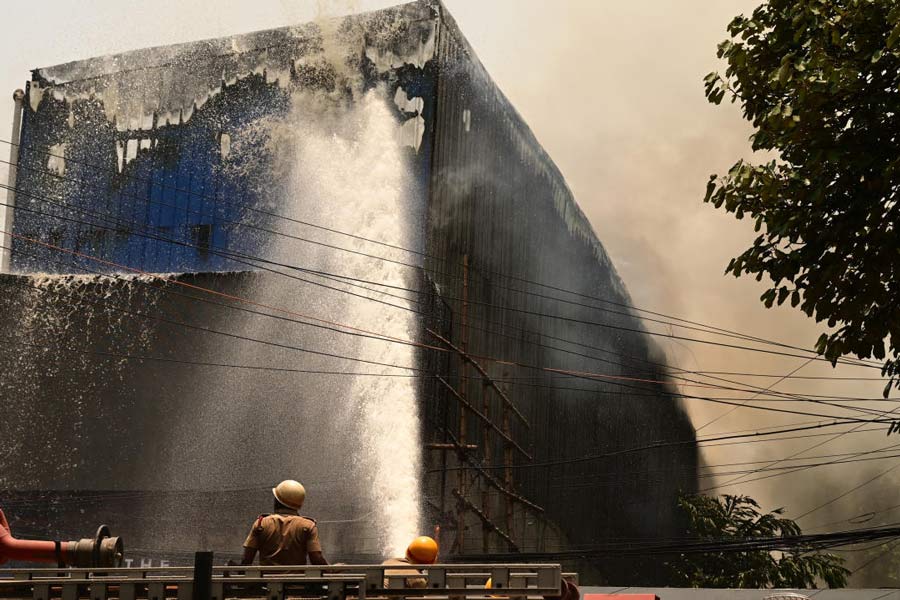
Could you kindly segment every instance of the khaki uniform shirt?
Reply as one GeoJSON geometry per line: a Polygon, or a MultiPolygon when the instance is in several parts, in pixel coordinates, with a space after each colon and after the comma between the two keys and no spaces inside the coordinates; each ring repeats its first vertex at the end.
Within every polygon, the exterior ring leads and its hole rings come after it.
{"type": "MultiPolygon", "coordinates": [[[[381,565],[395,565],[405,567],[396,569],[385,569],[385,575],[410,575],[418,577],[407,577],[405,580],[405,587],[419,589],[427,587],[427,579],[421,576],[421,571],[414,566],[407,558],[395,558],[386,560],[381,565]]],[[[384,585],[385,589],[389,587],[389,580],[385,578],[384,585]]]]}
{"type": "Polygon", "coordinates": [[[260,565],[306,565],[309,552],[322,552],[315,520],[300,516],[291,511],[279,511],[274,514],[262,515],[254,524],[243,545],[246,548],[255,549],[260,553],[260,565]]]}

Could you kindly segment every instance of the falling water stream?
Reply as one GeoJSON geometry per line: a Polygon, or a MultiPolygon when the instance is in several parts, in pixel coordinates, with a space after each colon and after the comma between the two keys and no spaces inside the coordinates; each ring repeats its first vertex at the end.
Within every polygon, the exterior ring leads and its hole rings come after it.
{"type": "MultiPolygon", "coordinates": [[[[28,295],[29,305],[11,301],[23,313],[8,323],[27,344],[3,385],[4,405],[21,430],[15,435],[7,428],[0,454],[22,466],[0,476],[0,481],[18,489],[147,490],[121,509],[147,549],[188,548],[211,543],[225,549],[239,548],[240,534],[212,532],[224,523],[238,532],[252,516],[269,508],[264,489],[281,478],[298,478],[309,486],[309,514],[318,518],[332,554],[396,556],[419,531],[421,448],[416,379],[408,376],[417,359],[413,346],[334,331],[270,317],[302,314],[394,338],[413,339],[416,334],[410,293],[387,286],[415,287],[415,269],[357,254],[372,253],[410,263],[416,256],[353,238],[281,223],[279,230],[330,244],[330,248],[283,236],[268,236],[259,252],[267,259],[381,284],[358,284],[309,274],[300,279],[264,272],[253,275],[200,275],[199,286],[218,286],[275,309],[266,317],[193,302],[161,290],[186,291],[151,277],[29,277],[24,280],[40,289],[28,295]],[[249,364],[365,375],[270,373],[151,362],[113,361],[78,352],[87,349],[129,348],[138,342],[137,354],[178,357],[224,364],[249,364]],[[36,423],[45,410],[58,417],[48,439],[50,453],[37,453],[14,441],[29,438],[24,424],[36,423]],[[281,346],[219,336],[135,316],[135,312],[272,342],[281,346]],[[290,350],[289,345],[382,364],[372,364],[290,350]],[[179,525],[183,518],[208,520],[189,530],[179,525]],[[211,499],[221,504],[212,515],[203,503],[211,499]],[[216,490],[235,490],[230,500],[216,490]]],[[[423,206],[409,164],[413,156],[384,89],[374,88],[351,101],[321,93],[295,93],[290,111],[283,117],[254,124],[256,131],[235,134],[234,149],[262,140],[274,158],[271,197],[283,215],[403,247],[420,248],[423,206]]],[[[108,503],[96,518],[116,520],[108,503]]]]}
{"type": "MultiPolygon", "coordinates": [[[[421,226],[416,216],[422,210],[415,200],[415,184],[409,172],[410,149],[402,144],[401,132],[382,89],[374,88],[351,104],[306,94],[294,95],[292,113],[272,140],[288,144],[287,213],[360,236],[404,247],[417,247],[421,226]]],[[[406,370],[376,365],[347,363],[351,370],[389,375],[355,377],[346,397],[334,398],[338,410],[352,411],[358,420],[354,427],[357,434],[354,462],[370,496],[378,535],[386,555],[398,555],[418,532],[420,517],[420,440],[415,381],[406,370]]],[[[368,285],[369,289],[347,288],[364,297],[345,295],[336,299],[340,322],[395,338],[412,339],[416,336],[410,302],[393,288],[368,285]]],[[[327,270],[352,278],[405,287],[414,279],[408,267],[343,251],[309,249],[284,238],[275,244],[275,256],[286,259],[311,258],[311,252],[327,270]]],[[[357,338],[353,356],[390,365],[414,366],[414,347],[370,338],[357,338]]],[[[341,237],[336,244],[363,253],[373,253],[372,245],[355,238],[341,237]]],[[[377,254],[385,255],[385,247],[374,247],[377,254]]],[[[410,260],[399,252],[397,258],[410,260]]]]}
{"type": "MultiPolygon", "coordinates": [[[[47,347],[66,346],[67,351],[28,350],[4,363],[17,372],[0,384],[0,408],[14,407],[19,425],[1,430],[0,457],[22,465],[0,475],[0,481],[14,489],[126,494],[114,509],[112,500],[82,510],[77,498],[60,499],[58,515],[34,514],[33,520],[100,518],[130,529],[146,552],[203,547],[238,551],[248,521],[272,507],[268,489],[281,478],[297,478],[308,486],[307,514],[318,518],[329,553],[348,556],[397,556],[422,529],[421,441],[415,347],[377,337],[411,340],[418,336],[414,291],[420,284],[417,269],[364,255],[371,254],[417,265],[417,254],[365,241],[364,237],[404,248],[423,249],[425,200],[416,155],[424,133],[423,102],[389,78],[423,67],[434,53],[435,23],[399,11],[395,14],[323,22],[270,34],[283,42],[302,41],[294,53],[254,51],[261,43],[235,38],[228,45],[243,52],[194,61],[185,73],[142,68],[126,69],[101,85],[82,90],[80,66],[49,68],[48,79],[69,82],[53,87],[52,102],[68,102],[69,118],[61,136],[99,138],[111,122],[121,131],[146,132],[116,145],[116,173],[151,171],[164,148],[155,137],[162,127],[209,128],[218,132],[210,167],[234,186],[229,192],[239,204],[247,188],[260,209],[292,218],[264,224],[288,236],[224,227],[228,242],[273,262],[303,267],[313,272],[280,267],[248,273],[247,263],[227,265],[222,273],[183,273],[172,276],[252,300],[256,314],[232,310],[241,302],[200,303],[183,298],[184,288],[154,280],[153,291],[142,281],[87,277],[61,279],[55,288],[93,298],[98,291],[101,305],[60,301],[26,310],[3,327],[47,347]],[[264,87],[271,106],[243,108],[248,120],[230,120],[219,96],[244,101],[245,85],[264,87]],[[22,423],[36,422],[63,405],[43,454],[22,423]],[[97,358],[89,353],[119,347],[162,360],[97,358]],[[80,123],[74,108],[84,103],[106,117],[80,123]],[[302,226],[303,221],[350,233],[355,237],[302,226]],[[310,326],[317,318],[334,324],[331,330],[310,326]],[[360,337],[353,327],[378,334],[360,337]],[[81,341],[79,327],[91,335],[81,341]]],[[[65,166],[86,142],[76,140],[47,168],[60,175],[78,172],[65,166]]],[[[32,83],[30,110],[38,114],[45,88],[32,83]]],[[[143,65],[165,49],[128,58],[143,65]]],[[[103,58],[83,65],[87,70],[108,68],[103,58]]],[[[25,306],[10,294],[8,304],[25,306]]]]}

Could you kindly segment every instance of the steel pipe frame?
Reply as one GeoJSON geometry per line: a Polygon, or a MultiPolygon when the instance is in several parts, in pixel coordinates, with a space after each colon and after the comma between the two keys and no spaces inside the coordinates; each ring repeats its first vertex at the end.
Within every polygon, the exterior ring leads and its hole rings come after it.
{"type": "MultiPolygon", "coordinates": [[[[472,593],[489,578],[495,581],[493,591],[512,595],[519,592],[531,595],[556,595],[564,578],[559,564],[483,564],[452,564],[418,565],[429,582],[429,588],[420,591],[431,594],[443,593],[449,590],[472,593]]],[[[398,567],[391,565],[308,565],[301,566],[213,566],[213,579],[219,581],[247,582],[266,581],[291,581],[318,580],[331,578],[338,581],[348,578],[366,579],[368,589],[395,593],[393,588],[383,589],[383,579],[405,579],[409,575],[395,575],[390,572],[398,567]]],[[[0,586],[33,582],[102,581],[109,583],[143,581],[169,581],[190,580],[192,567],[116,568],[99,567],[59,569],[49,568],[0,570],[0,586]]]]}

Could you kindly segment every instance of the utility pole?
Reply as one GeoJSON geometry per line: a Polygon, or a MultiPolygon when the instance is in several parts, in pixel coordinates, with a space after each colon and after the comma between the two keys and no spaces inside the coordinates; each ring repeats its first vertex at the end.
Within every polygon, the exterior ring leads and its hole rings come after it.
{"type": "MultiPolygon", "coordinates": [[[[486,446],[482,453],[483,462],[479,463],[472,456],[470,451],[478,447],[464,442],[461,435],[458,439],[447,431],[452,443],[457,450],[460,463],[459,483],[467,486],[471,481],[462,474],[470,468],[482,479],[486,487],[492,487],[506,497],[506,530],[502,529],[492,521],[487,491],[482,488],[482,506],[477,508],[466,496],[463,489],[454,489],[453,494],[457,500],[457,518],[461,529],[466,512],[471,512],[481,521],[484,533],[482,546],[489,552],[489,535],[496,534],[509,545],[510,551],[518,552],[519,548],[509,531],[514,521],[514,507],[512,502],[518,502],[525,508],[537,513],[543,513],[544,509],[513,491],[513,453],[517,452],[527,461],[533,461],[533,456],[512,438],[512,418],[517,417],[526,428],[531,428],[528,421],[509,396],[506,390],[493,380],[483,366],[463,349],[430,328],[425,328],[428,333],[458,355],[462,361],[461,372],[468,363],[476,370],[481,380],[482,405],[478,407],[463,397],[464,385],[458,390],[438,375],[437,380],[457,401],[460,413],[470,413],[478,419],[483,429],[483,442],[486,446]],[[491,433],[501,439],[504,444],[503,464],[504,470],[502,482],[493,476],[485,468],[492,455],[490,447],[491,433]],[[488,393],[492,389],[502,401],[502,424],[495,423],[485,411],[491,411],[488,393]],[[463,467],[462,462],[468,463],[470,467],[463,467]]],[[[464,541],[464,537],[458,530],[457,537],[458,552],[463,552],[460,542],[464,541]]]]}
{"type": "MultiPolygon", "coordinates": [[[[513,472],[512,468],[513,456],[513,448],[509,445],[504,446],[504,475],[503,482],[506,489],[513,490],[513,472]]],[[[512,497],[505,495],[505,523],[506,531],[513,535],[513,515],[514,507],[512,497]]],[[[502,431],[506,436],[511,438],[511,427],[510,410],[508,406],[504,404],[502,408],[502,431]]],[[[504,370],[503,375],[504,380],[508,378],[509,372],[504,370]]]]}
{"type": "MultiPolygon", "coordinates": [[[[486,487],[482,487],[481,491],[482,501],[482,511],[485,517],[485,522],[482,529],[483,532],[482,537],[483,553],[487,555],[490,551],[490,534],[493,530],[486,524],[490,522],[491,514],[490,496],[486,487]]],[[[490,466],[492,453],[490,436],[491,428],[482,424],[482,452],[484,467],[490,466]]],[[[483,379],[480,388],[482,400],[482,412],[489,423],[491,416],[490,397],[488,393],[488,383],[483,379]]]]}
{"type": "MultiPolygon", "coordinates": [[[[468,254],[463,254],[463,288],[461,314],[461,344],[464,351],[468,349],[468,285],[469,263],[468,254]]],[[[457,548],[459,553],[464,553],[466,507],[462,501],[457,502],[457,548]]],[[[459,412],[459,444],[465,448],[467,442],[467,411],[460,405],[459,412]]],[[[463,401],[467,401],[468,373],[468,365],[467,361],[462,361],[461,370],[461,378],[459,388],[463,401]]],[[[457,488],[461,498],[465,498],[467,490],[467,477],[466,470],[461,468],[458,472],[457,488]]]]}

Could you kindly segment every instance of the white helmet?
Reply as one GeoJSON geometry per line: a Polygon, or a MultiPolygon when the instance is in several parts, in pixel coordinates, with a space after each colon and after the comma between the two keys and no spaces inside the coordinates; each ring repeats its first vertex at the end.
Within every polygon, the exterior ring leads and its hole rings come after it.
{"type": "Polygon", "coordinates": [[[272,489],[272,493],[278,502],[294,510],[299,510],[304,502],[306,494],[304,486],[300,483],[294,480],[284,480],[272,489]]]}

